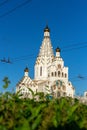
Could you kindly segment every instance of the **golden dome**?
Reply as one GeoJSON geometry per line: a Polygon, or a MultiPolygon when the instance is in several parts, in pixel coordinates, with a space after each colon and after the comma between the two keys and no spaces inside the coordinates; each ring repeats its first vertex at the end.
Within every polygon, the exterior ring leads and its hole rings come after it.
{"type": "Polygon", "coordinates": [[[47,24],[44,30],[44,32],[50,32],[50,30],[47,24]]]}
{"type": "Polygon", "coordinates": [[[29,70],[27,66],[24,70],[24,72],[29,72],[29,70]]]}
{"type": "Polygon", "coordinates": [[[56,49],[56,52],[61,52],[61,50],[58,46],[56,49]]]}

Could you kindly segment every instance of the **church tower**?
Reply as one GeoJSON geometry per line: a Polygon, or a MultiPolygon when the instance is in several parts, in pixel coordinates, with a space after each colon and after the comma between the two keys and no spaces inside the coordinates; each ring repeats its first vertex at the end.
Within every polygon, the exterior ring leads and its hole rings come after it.
{"type": "Polygon", "coordinates": [[[28,77],[29,70],[27,66],[24,70],[24,76],[28,77]]]}
{"type": "Polygon", "coordinates": [[[48,69],[48,67],[51,63],[54,57],[53,49],[52,46],[50,36],[50,30],[48,26],[46,26],[44,30],[44,36],[41,47],[40,48],[39,54],[36,60],[35,67],[35,80],[45,80],[48,76],[47,67],[48,69]]]}

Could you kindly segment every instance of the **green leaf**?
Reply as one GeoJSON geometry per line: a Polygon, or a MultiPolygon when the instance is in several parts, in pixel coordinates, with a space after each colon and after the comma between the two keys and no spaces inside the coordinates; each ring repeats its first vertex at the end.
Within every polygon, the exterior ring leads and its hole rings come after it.
{"type": "Polygon", "coordinates": [[[3,87],[4,89],[8,88],[8,87],[10,83],[10,82],[8,78],[9,77],[5,77],[3,80],[4,84],[3,87]]]}

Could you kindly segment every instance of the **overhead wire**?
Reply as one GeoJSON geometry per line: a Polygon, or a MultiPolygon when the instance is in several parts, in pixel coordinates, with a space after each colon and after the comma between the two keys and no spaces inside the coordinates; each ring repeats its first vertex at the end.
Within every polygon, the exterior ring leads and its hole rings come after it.
{"type": "Polygon", "coordinates": [[[78,46],[82,44],[87,44],[87,42],[78,42],[78,43],[67,45],[62,47],[65,48],[69,48],[74,46],[78,46]]]}
{"type": "Polygon", "coordinates": [[[10,1],[12,0],[6,0],[0,3],[0,7],[4,6],[6,4],[10,1]]]}
{"type": "MultiPolygon", "coordinates": [[[[87,44],[87,42],[83,42],[83,43],[78,43],[69,45],[67,46],[62,47],[61,51],[62,49],[62,52],[65,52],[73,50],[87,47],[87,45],[84,46],[80,44],[87,44]]],[[[30,0],[26,0],[26,1],[18,5],[12,9],[1,15],[0,14],[0,18],[1,18],[8,15],[13,12],[17,9],[29,3],[30,2],[32,1],[30,0]]],[[[12,60],[17,61],[24,60],[28,58],[26,57],[31,57],[32,59],[32,56],[28,55],[26,56],[22,56],[18,58],[15,58],[12,60]]],[[[4,2],[0,3],[0,7],[1,6],[8,2],[9,1],[11,0],[5,0],[4,2]]],[[[33,57],[34,57],[34,56],[33,55],[33,57]]]]}
{"type": "MultiPolygon", "coordinates": [[[[71,46],[69,45],[69,46],[62,47],[61,51],[62,50],[62,52],[67,52],[72,50],[75,50],[75,49],[81,49],[81,48],[84,48],[87,47],[87,45],[84,44],[87,44],[87,42],[82,42],[82,43],[73,44],[73,45],[71,45],[71,46]],[[82,46],[81,44],[83,44],[82,46]],[[66,48],[66,50],[64,48],[66,48]],[[81,46],[80,45],[81,45],[81,46]]],[[[36,55],[35,54],[25,55],[25,56],[20,56],[20,57],[12,58],[13,61],[16,62],[16,61],[26,60],[27,58],[36,58],[36,55]]],[[[45,52],[47,52],[45,51],[45,52]]]]}
{"type": "Polygon", "coordinates": [[[70,80],[72,80],[74,82],[79,81],[83,81],[87,80],[87,76],[84,76],[84,79],[78,78],[78,76],[76,77],[70,78],[70,80]]]}
{"type": "Polygon", "coordinates": [[[15,10],[24,6],[31,2],[33,0],[26,0],[26,1],[20,4],[8,11],[1,15],[0,14],[0,18],[2,18],[10,14],[15,11],[15,10]]]}
{"type": "Polygon", "coordinates": [[[87,42],[82,42],[80,43],[72,44],[64,47],[60,50],[64,51],[62,52],[69,51],[77,49],[83,48],[87,47],[87,42]]]}
{"type": "MultiPolygon", "coordinates": [[[[64,46],[63,49],[61,49],[63,52],[71,51],[72,50],[83,48],[87,47],[86,43],[87,44],[87,42],[84,42],[82,44],[84,43],[85,44],[85,46],[81,45],[81,43],[72,44],[68,46],[64,46]]],[[[21,8],[23,6],[27,5],[31,0],[28,0],[18,5],[12,9],[1,15],[0,15],[0,18],[2,18],[12,13],[12,12],[14,12],[16,9],[21,8]]],[[[35,58],[36,56],[32,55],[21,56],[21,57],[13,58],[13,61],[16,62],[21,60],[26,60],[27,58],[35,58]]],[[[0,3],[0,7],[6,4],[6,3],[9,2],[10,0],[6,0],[4,2],[0,3]]],[[[78,77],[77,78],[78,78],[78,77]]],[[[79,79],[78,80],[79,80],[79,79]]]]}
{"type": "Polygon", "coordinates": [[[85,48],[87,47],[87,45],[79,47],[74,47],[64,50],[61,51],[65,52],[70,51],[78,49],[85,48]]]}
{"type": "MultiPolygon", "coordinates": [[[[83,43],[76,43],[76,44],[73,44],[68,46],[65,46],[65,47],[64,46],[62,50],[64,53],[65,51],[71,51],[72,50],[83,48],[87,47],[86,43],[87,44],[87,42],[83,42],[83,43]],[[80,45],[83,44],[83,45],[80,45]],[[85,45],[85,46],[84,45],[85,45]]],[[[0,15],[0,18],[4,17],[15,11],[17,9],[27,4],[32,0],[28,0],[21,4],[20,4],[19,5],[8,11],[5,13],[1,15],[0,15]]],[[[36,56],[32,55],[21,56],[21,57],[18,57],[13,59],[14,62],[20,61],[20,60],[26,60],[27,58],[35,58],[36,56]]],[[[0,3],[0,6],[2,6],[5,4],[9,1],[11,0],[5,0],[4,2],[0,3]]],[[[78,80],[79,80],[79,79],[78,80]]]]}
{"type": "MultiPolygon", "coordinates": [[[[31,55],[19,56],[21,57],[12,58],[11,61],[12,63],[20,61],[23,61],[29,58],[29,60],[33,60],[31,59],[36,58],[35,54],[29,54],[31,55]]],[[[80,75],[77,76],[69,79],[74,82],[85,80],[87,80],[87,76],[80,76],[82,75],[78,76],[80,75]],[[83,78],[82,79],[82,77],[83,77],[83,78]]],[[[77,46],[81,43],[77,43],[79,44],[74,44],[77,46]]],[[[78,49],[79,47],[78,47],[76,48],[72,48],[74,49],[78,49]]],[[[80,47],[80,48],[86,47],[84,46],[82,47],[80,47]]],[[[71,46],[67,46],[67,48],[69,47],[71,46]]],[[[86,41],[85,43],[87,43],[86,41]]],[[[71,49],[71,48],[70,47],[70,49],[71,49]]]]}
{"type": "Polygon", "coordinates": [[[13,63],[21,60],[21,61],[25,60],[29,58],[36,58],[35,55],[31,54],[33,55],[28,55],[15,58],[13,58],[11,59],[13,63]]]}

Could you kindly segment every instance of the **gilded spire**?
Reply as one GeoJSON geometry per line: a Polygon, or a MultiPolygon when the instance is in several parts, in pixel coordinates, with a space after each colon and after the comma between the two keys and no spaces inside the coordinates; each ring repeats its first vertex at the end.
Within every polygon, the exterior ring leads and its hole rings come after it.
{"type": "Polygon", "coordinates": [[[27,76],[28,78],[29,70],[27,66],[24,70],[24,76],[27,76]]]}

